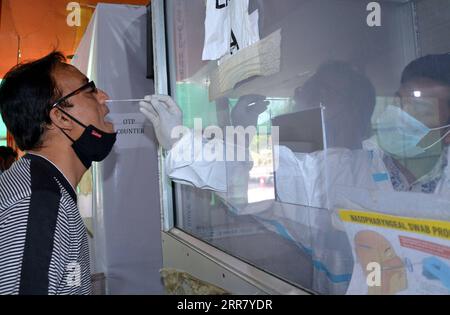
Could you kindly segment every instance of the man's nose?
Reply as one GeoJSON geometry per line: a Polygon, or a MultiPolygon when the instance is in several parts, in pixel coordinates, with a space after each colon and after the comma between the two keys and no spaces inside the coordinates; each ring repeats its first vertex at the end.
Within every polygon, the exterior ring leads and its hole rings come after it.
{"type": "Polygon", "coordinates": [[[109,114],[110,111],[106,103],[107,100],[109,100],[109,95],[104,91],[100,89],[98,89],[98,91],[97,95],[99,103],[101,104],[105,112],[105,116],[109,114]]]}
{"type": "Polygon", "coordinates": [[[109,99],[109,95],[104,91],[100,89],[98,89],[98,94],[99,100],[103,105],[107,99],[108,101],[109,99]]]}

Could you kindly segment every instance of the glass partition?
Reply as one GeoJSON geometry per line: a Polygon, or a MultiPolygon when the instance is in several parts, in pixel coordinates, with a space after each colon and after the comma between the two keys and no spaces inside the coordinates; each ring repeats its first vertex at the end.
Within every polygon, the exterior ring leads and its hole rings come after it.
{"type": "Polygon", "coordinates": [[[171,93],[182,108],[186,132],[167,156],[168,174],[175,183],[174,196],[177,227],[261,269],[309,291],[322,294],[450,294],[450,210],[448,168],[450,85],[450,40],[450,1],[429,0],[423,1],[288,0],[238,1],[166,0],[171,93]]]}

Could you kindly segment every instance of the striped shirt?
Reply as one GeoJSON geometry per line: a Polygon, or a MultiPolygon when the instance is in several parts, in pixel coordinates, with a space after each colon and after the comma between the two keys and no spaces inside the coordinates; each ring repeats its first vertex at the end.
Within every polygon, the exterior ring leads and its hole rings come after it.
{"type": "Polygon", "coordinates": [[[61,172],[49,161],[42,157],[32,154],[28,154],[13,164],[10,169],[0,176],[0,294],[42,294],[46,295],[65,294],[91,294],[91,289],[88,242],[86,231],[77,206],[75,191],[61,172]]]}

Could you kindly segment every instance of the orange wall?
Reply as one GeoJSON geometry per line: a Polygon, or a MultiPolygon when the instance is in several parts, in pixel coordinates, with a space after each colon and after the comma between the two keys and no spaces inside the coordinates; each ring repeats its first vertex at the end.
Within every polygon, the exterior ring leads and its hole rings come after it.
{"type": "Polygon", "coordinates": [[[94,9],[90,7],[100,2],[124,4],[146,5],[151,1],[147,0],[106,0],[102,1],[90,0],[81,0],[76,2],[80,3],[82,9],[81,16],[81,27],[71,27],[67,25],[66,20],[69,12],[66,8],[70,0],[0,0],[0,79],[12,67],[17,64],[18,57],[19,37],[21,52],[20,61],[35,59],[43,56],[54,49],[61,50],[66,55],[73,55],[91,18],[94,9]]]}

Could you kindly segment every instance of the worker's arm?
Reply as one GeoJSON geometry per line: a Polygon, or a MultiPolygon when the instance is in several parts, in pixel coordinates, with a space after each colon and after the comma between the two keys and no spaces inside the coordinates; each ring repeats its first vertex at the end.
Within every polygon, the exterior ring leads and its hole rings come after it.
{"type": "MultiPolygon", "coordinates": [[[[223,158],[222,159],[213,161],[206,159],[206,151],[212,144],[200,134],[195,133],[193,130],[187,130],[187,132],[174,146],[168,153],[165,160],[166,171],[168,176],[176,182],[191,185],[201,189],[207,189],[222,193],[227,193],[227,164],[223,158]]],[[[214,146],[219,147],[223,150],[226,148],[226,144],[220,139],[214,140],[214,146]]],[[[250,163],[241,163],[243,172],[251,169],[250,163]]]]}
{"type": "MultiPolygon", "coordinates": [[[[177,104],[169,96],[146,97],[147,102],[141,102],[141,110],[152,122],[155,128],[155,132],[161,145],[169,152],[165,161],[167,174],[174,181],[194,186],[198,188],[216,191],[226,200],[241,206],[247,203],[249,172],[253,166],[250,156],[247,142],[240,147],[233,139],[206,139],[201,131],[190,130],[181,126],[182,118],[182,113],[177,104]],[[230,150],[245,152],[246,159],[239,161],[226,161],[226,155],[230,150]],[[212,148],[218,148],[222,155],[222,159],[208,159],[211,153],[212,148]],[[178,132],[172,133],[177,126],[179,131],[184,131],[183,137],[177,141],[178,132]]],[[[345,149],[332,149],[311,153],[294,153],[289,148],[282,146],[274,146],[274,154],[278,160],[278,167],[275,173],[277,200],[285,203],[322,208],[333,206],[328,199],[335,186],[349,182],[352,168],[352,151],[345,149]],[[350,169],[344,171],[344,166],[350,169]]],[[[233,126],[245,127],[256,125],[259,114],[265,110],[267,103],[264,97],[255,95],[241,97],[231,114],[233,126]]]]}
{"type": "MultiPolygon", "coordinates": [[[[250,157],[249,146],[250,139],[245,143],[241,145],[234,143],[234,138],[227,141],[219,138],[211,139],[206,139],[201,131],[190,130],[182,126],[182,113],[177,104],[169,96],[147,96],[144,102],[140,103],[141,111],[153,124],[159,143],[169,152],[165,160],[167,174],[173,181],[192,185],[198,188],[213,190],[222,194],[225,199],[232,199],[236,202],[246,203],[248,184],[248,176],[253,164],[250,157]],[[226,157],[230,151],[237,152],[244,152],[245,158],[239,161],[232,160],[228,161],[226,157]],[[182,133],[181,139],[175,139],[182,133]]],[[[231,115],[235,126],[244,127],[240,130],[236,128],[236,133],[243,132],[249,126],[256,125],[259,114],[265,110],[268,104],[263,96],[249,95],[241,98],[234,108],[231,115]]]]}

